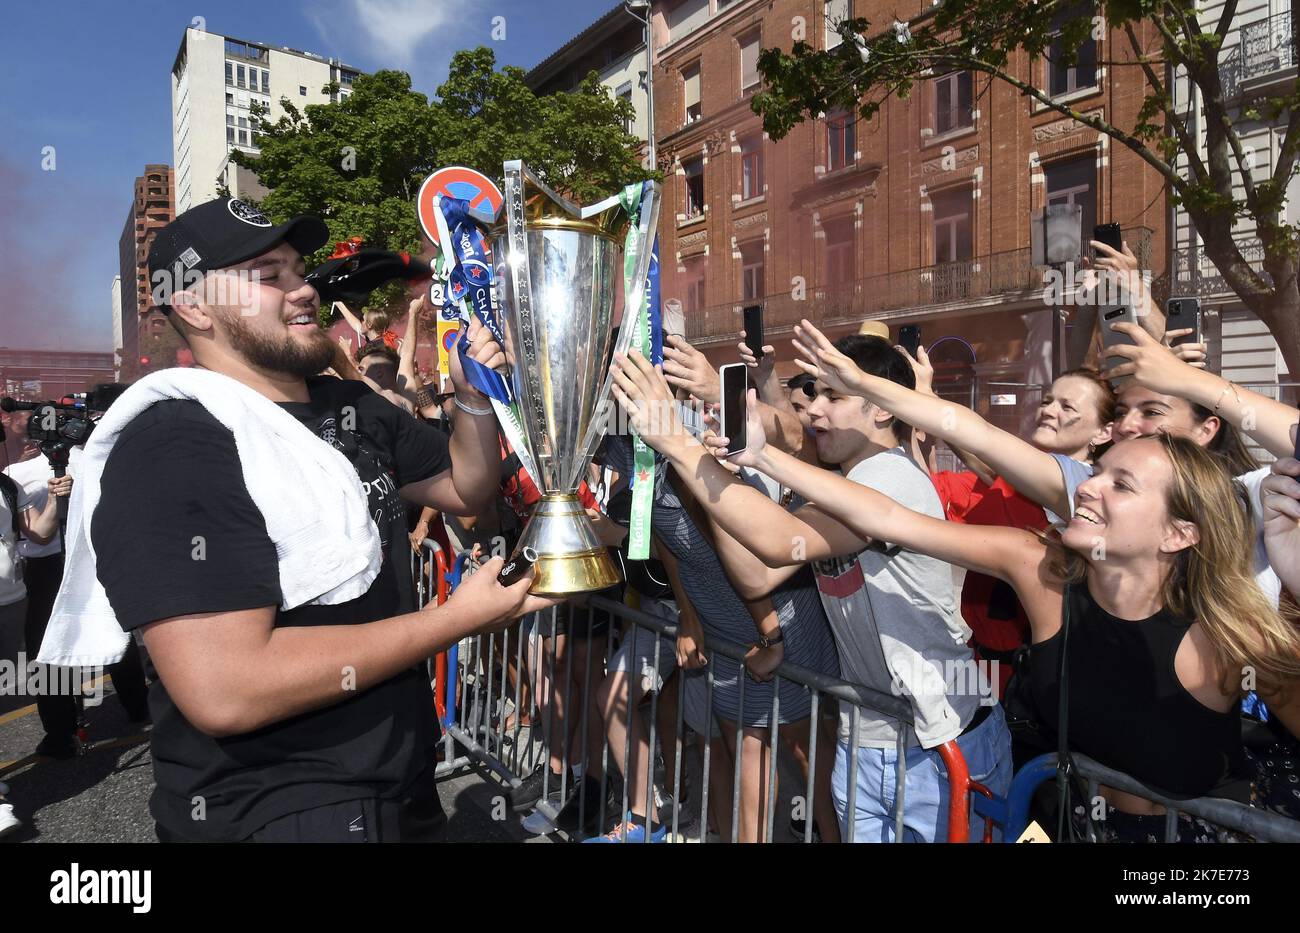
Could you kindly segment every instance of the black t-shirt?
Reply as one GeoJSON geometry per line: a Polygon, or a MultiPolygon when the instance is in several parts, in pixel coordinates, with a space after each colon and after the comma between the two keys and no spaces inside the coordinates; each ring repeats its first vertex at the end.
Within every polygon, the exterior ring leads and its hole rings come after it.
{"type": "MultiPolygon", "coordinates": [[[[195,401],[171,400],[158,402],[129,422],[107,458],[91,530],[99,577],[121,626],[129,631],[152,622],[182,615],[281,605],[276,550],[248,490],[232,434],[195,401]]],[[[415,667],[344,701],[238,736],[215,739],[200,732],[183,717],[160,680],[151,687],[152,743],[156,784],[150,807],[158,823],[183,837],[209,840],[241,840],[271,820],[300,810],[365,797],[399,797],[431,760],[437,732],[429,683],[423,667],[415,667]]],[[[317,435],[347,455],[360,476],[383,543],[382,571],[365,595],[339,605],[306,605],[276,613],[275,627],[364,624],[415,609],[400,488],[450,469],[448,436],[421,423],[360,383],[321,378],[308,380],[311,402],[280,404],[317,435]]],[[[267,482],[295,482],[289,474],[267,482]]]]}

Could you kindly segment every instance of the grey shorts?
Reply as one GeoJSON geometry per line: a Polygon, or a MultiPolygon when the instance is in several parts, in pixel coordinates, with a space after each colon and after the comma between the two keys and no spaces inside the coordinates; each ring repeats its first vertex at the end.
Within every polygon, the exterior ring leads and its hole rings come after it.
{"type": "MultiPolygon", "coordinates": [[[[608,664],[608,672],[629,671],[642,674],[642,690],[659,690],[676,668],[676,639],[643,626],[629,625],[608,664]],[[656,657],[656,637],[658,637],[658,649],[656,657]]],[[[642,611],[673,624],[678,620],[674,604],[658,600],[646,599],[642,605],[642,611]]]]}

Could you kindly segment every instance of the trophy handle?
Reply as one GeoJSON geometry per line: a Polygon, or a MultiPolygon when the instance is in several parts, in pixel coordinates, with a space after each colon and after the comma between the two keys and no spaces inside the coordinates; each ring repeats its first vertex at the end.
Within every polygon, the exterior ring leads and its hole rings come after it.
{"type": "MultiPolygon", "coordinates": [[[[642,196],[638,227],[638,252],[632,283],[625,291],[624,307],[618,341],[613,349],[616,354],[626,354],[631,345],[635,328],[631,324],[640,310],[643,301],[658,222],[660,207],[660,185],[656,182],[650,182],[642,196]]],[[[597,417],[593,418],[578,449],[578,455],[570,467],[570,474],[565,477],[566,489],[575,488],[595,452],[596,447],[605,432],[606,418],[599,415],[607,412],[612,396],[612,372],[607,370],[596,403],[597,417]]]]}

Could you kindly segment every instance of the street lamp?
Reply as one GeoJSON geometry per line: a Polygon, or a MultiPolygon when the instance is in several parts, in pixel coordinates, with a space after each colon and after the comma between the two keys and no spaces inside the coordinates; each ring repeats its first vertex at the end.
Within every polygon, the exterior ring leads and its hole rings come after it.
{"type": "Polygon", "coordinates": [[[646,92],[647,96],[646,115],[647,137],[649,166],[652,171],[657,168],[654,123],[653,76],[652,72],[653,62],[651,40],[651,0],[625,0],[624,7],[626,12],[643,23],[646,54],[646,92]]]}

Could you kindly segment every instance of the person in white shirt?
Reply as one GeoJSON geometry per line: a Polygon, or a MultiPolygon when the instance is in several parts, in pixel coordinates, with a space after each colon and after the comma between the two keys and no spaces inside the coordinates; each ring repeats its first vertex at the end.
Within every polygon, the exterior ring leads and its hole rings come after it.
{"type": "MultiPolygon", "coordinates": [[[[22,499],[19,510],[25,513],[27,523],[16,546],[24,565],[23,573],[27,596],[23,630],[28,658],[34,659],[41,644],[62,579],[64,566],[63,543],[59,528],[56,497],[69,496],[82,452],[78,445],[70,450],[66,477],[56,478],[50,460],[39,453],[6,469],[5,473],[19,486],[22,499]]],[[[76,753],[77,704],[74,696],[65,694],[38,694],[36,704],[45,734],[35,751],[38,756],[68,759],[76,753]]],[[[148,691],[139,650],[132,639],[122,660],[108,667],[114,690],[131,723],[140,727],[149,722],[148,691]]],[[[95,395],[106,399],[115,397],[109,386],[96,386],[95,395]]]]}
{"type": "Polygon", "coordinates": [[[15,661],[23,643],[23,622],[25,615],[27,595],[23,572],[22,544],[48,541],[57,534],[57,498],[69,494],[72,478],[52,479],[42,488],[43,500],[38,504],[27,490],[5,474],[0,474],[0,661],[15,661]]]}

